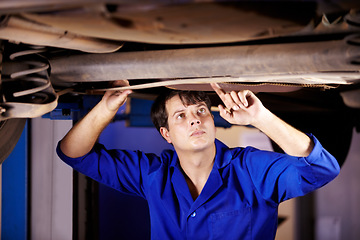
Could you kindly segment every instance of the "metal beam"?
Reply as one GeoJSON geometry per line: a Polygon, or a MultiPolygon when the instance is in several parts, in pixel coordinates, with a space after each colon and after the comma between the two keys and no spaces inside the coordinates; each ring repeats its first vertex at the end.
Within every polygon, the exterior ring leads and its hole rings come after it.
{"type": "MultiPolygon", "coordinates": [[[[120,52],[108,54],[86,54],[67,56],[62,58],[50,59],[50,63],[52,72],[50,77],[52,82],[82,82],[109,81],[123,79],[130,79],[130,85],[135,84],[135,79],[171,79],[217,77],[249,77],[250,82],[278,82],[275,76],[298,74],[301,84],[301,74],[305,75],[307,79],[310,73],[334,73],[345,82],[360,78],[359,67],[354,61],[360,56],[360,48],[348,40],[341,40],[278,44],[267,44],[257,45],[178,49],[151,51],[120,52]],[[358,75],[349,78],[344,75],[353,73],[358,75]]],[[[295,80],[291,77],[287,82],[291,83],[295,80]]],[[[278,81],[285,83],[287,78],[278,81]]],[[[327,83],[332,84],[331,78],[327,83]]]]}

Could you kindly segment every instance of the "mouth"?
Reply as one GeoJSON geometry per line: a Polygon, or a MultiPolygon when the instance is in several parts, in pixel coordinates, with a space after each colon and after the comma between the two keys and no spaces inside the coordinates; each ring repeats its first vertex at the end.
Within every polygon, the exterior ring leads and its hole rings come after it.
{"type": "Polygon", "coordinates": [[[195,137],[203,135],[205,132],[206,131],[200,130],[194,130],[196,131],[192,132],[190,136],[193,137],[195,137]]]}

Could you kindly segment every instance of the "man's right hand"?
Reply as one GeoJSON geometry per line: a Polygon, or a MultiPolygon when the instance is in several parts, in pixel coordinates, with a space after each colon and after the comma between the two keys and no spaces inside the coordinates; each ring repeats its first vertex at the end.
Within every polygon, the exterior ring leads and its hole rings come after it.
{"type": "MultiPolygon", "coordinates": [[[[120,107],[124,104],[128,96],[131,92],[130,89],[122,92],[116,91],[107,91],[100,102],[82,119],[73,127],[61,141],[60,147],[64,154],[70,157],[76,158],[84,155],[88,153],[93,147],[101,133],[105,128],[111,121],[120,107]]],[[[128,85],[127,80],[115,81],[116,86],[124,86],[128,85]]]]}
{"type": "MultiPolygon", "coordinates": [[[[108,90],[104,95],[102,99],[103,102],[105,102],[105,105],[110,112],[113,112],[118,110],[126,101],[127,97],[132,91],[130,90],[126,90],[122,92],[118,91],[108,90]]],[[[129,82],[126,80],[118,80],[113,84],[114,88],[116,86],[129,86],[129,82]]]]}

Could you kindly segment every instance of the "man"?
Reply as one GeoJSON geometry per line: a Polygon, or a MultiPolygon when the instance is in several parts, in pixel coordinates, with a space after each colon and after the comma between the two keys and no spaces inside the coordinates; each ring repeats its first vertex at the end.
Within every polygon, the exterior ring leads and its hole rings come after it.
{"type": "Polygon", "coordinates": [[[258,98],[250,91],[245,91],[226,93],[216,84],[210,84],[226,106],[219,106],[221,116],[232,124],[245,125],[251,124],[263,132],[280,146],[286,154],[262,151],[251,147],[230,149],[214,138],[216,131],[208,97],[203,92],[172,92],[157,99],[152,108],[152,117],[154,124],[166,141],[172,144],[176,151],[166,150],[160,156],[124,150],[107,150],[101,145],[96,143],[97,138],[114,116],[119,107],[124,103],[130,91],[118,92],[106,92],[102,100],[76,125],[69,132],[59,144],[57,150],[60,157],[73,168],[96,180],[123,192],[137,195],[146,199],[149,205],[151,225],[151,239],[274,239],[277,226],[277,212],[278,204],[287,199],[303,195],[325,185],[339,174],[339,166],[336,160],[324,149],[314,136],[304,134],[281,120],[264,107],[258,98]]]}

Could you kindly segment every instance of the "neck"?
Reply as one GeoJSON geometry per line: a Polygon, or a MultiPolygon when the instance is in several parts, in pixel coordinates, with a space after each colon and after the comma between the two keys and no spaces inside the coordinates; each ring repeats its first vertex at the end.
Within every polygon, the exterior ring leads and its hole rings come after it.
{"type": "Polygon", "coordinates": [[[212,148],[207,149],[206,151],[194,152],[188,154],[182,153],[178,153],[179,161],[188,185],[191,194],[194,200],[198,197],[202,190],[208,178],[213,167],[215,157],[216,149],[215,150],[215,143],[212,148]]]}

